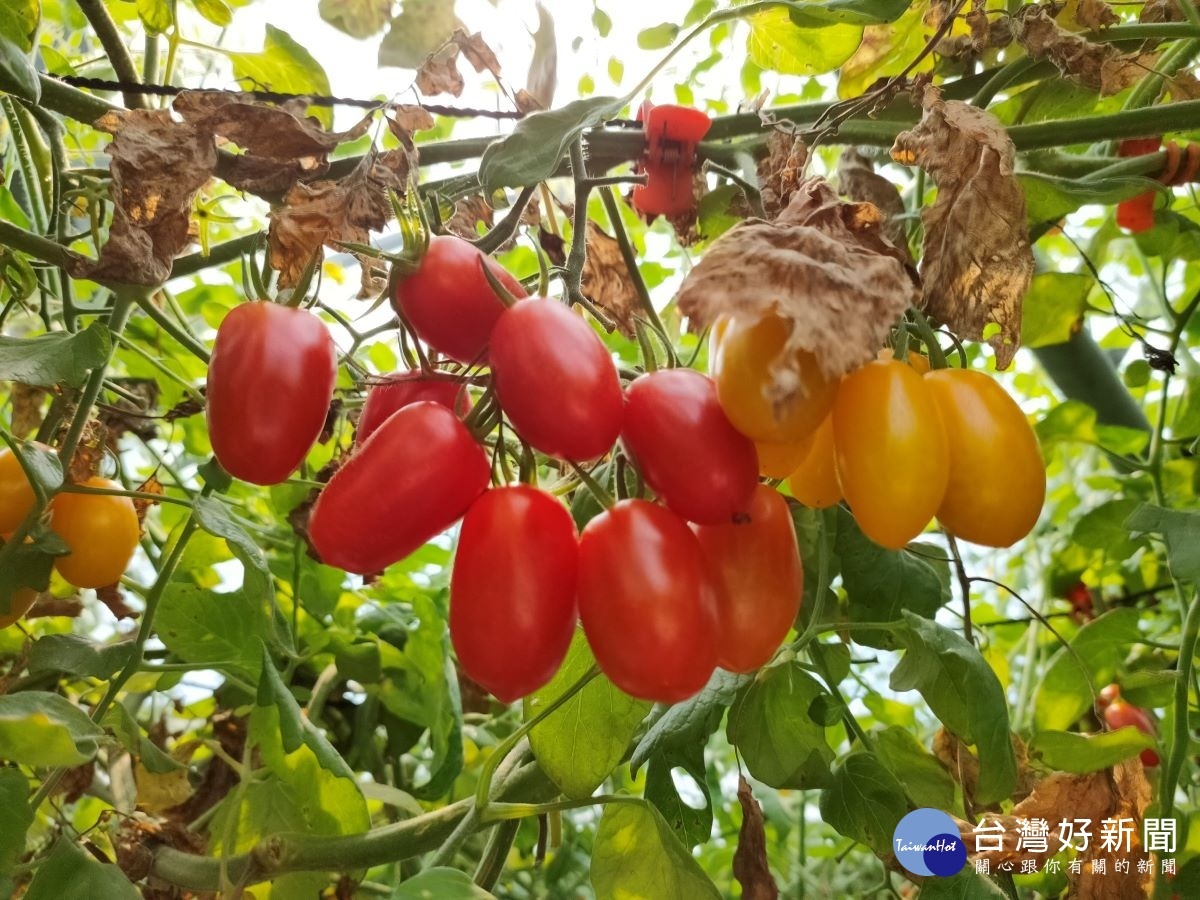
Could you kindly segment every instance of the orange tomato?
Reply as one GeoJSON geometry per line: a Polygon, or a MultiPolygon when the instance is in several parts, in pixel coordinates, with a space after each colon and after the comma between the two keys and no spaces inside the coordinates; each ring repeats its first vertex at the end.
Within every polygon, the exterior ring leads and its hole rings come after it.
{"type": "Polygon", "coordinates": [[[0,450],[0,534],[9,534],[18,528],[35,505],[36,496],[16,455],[8,448],[0,450]]]}
{"type": "Polygon", "coordinates": [[[788,320],[775,313],[756,318],[747,316],[723,317],[714,325],[710,353],[710,371],[716,383],[720,402],[731,422],[741,432],[757,442],[793,444],[811,435],[829,411],[837,390],[837,379],[826,379],[812,353],[800,351],[784,362],[797,376],[797,392],[784,404],[775,403],[768,394],[773,381],[771,370],[781,359],[792,326],[788,320]]]}
{"type": "Polygon", "coordinates": [[[932,389],[911,366],[892,360],[874,360],[843,378],[833,407],[833,429],[837,469],[842,490],[863,533],[886,548],[901,549],[923,531],[942,503],[948,480],[949,446],[932,389]]]}
{"type": "MultiPolygon", "coordinates": [[[[919,373],[924,374],[931,370],[931,366],[928,357],[914,351],[909,350],[907,354],[907,363],[919,373]]],[[[891,360],[895,358],[893,349],[889,347],[879,351],[877,358],[881,360],[891,360]]]]}
{"type": "MultiPolygon", "coordinates": [[[[132,499],[123,496],[71,493],[57,494],[51,504],[51,526],[71,550],[70,554],[59,557],[55,564],[58,571],[66,581],[78,588],[100,588],[116,582],[125,571],[139,543],[140,525],[132,499]]],[[[120,489],[121,485],[103,478],[93,477],[81,483],[86,488],[120,489]]]]}
{"type": "Polygon", "coordinates": [[[756,442],[755,446],[757,451],[759,474],[768,478],[782,479],[788,477],[803,461],[812,447],[814,437],[810,436],[793,443],[756,442]]]}
{"type": "Polygon", "coordinates": [[[1045,468],[1036,436],[1019,406],[997,381],[982,372],[959,369],[943,369],[927,373],[924,377],[940,410],[949,446],[949,478],[946,493],[936,513],[939,520],[954,536],[985,546],[1008,547],[1029,533],[1040,515],[1046,491],[1045,468]]]}
{"type": "Polygon", "coordinates": [[[8,613],[0,616],[0,629],[10,627],[32,607],[38,596],[38,592],[31,589],[20,589],[15,592],[10,601],[10,609],[8,613]]]}
{"type": "Polygon", "coordinates": [[[822,422],[815,435],[810,449],[801,463],[788,478],[788,487],[794,497],[806,506],[816,509],[828,508],[839,502],[843,496],[837,473],[832,415],[822,422]]]}

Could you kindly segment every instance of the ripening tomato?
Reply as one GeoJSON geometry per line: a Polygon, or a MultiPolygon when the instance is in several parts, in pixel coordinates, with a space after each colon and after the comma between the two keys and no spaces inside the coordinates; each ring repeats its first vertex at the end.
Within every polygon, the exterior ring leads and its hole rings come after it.
{"type": "Polygon", "coordinates": [[[619,688],[634,697],[666,703],[681,701],[701,690],[716,667],[717,641],[715,598],[699,542],[682,519],[668,509],[643,500],[633,499],[620,501],[590,521],[581,534],[578,600],[581,621],[600,668],[619,688]]]}
{"type": "Polygon", "coordinates": [[[588,460],[605,454],[617,439],[622,425],[623,401],[619,378],[612,356],[587,322],[555,299],[533,298],[518,302],[502,314],[493,331],[490,350],[493,386],[500,405],[522,438],[544,454],[572,460],[588,460]]]}
{"type": "Polygon", "coordinates": [[[1098,694],[1097,702],[1102,710],[1120,698],[1120,689],[1118,684],[1114,683],[1110,683],[1100,690],[1098,694]]]}
{"type": "Polygon", "coordinates": [[[760,475],[769,478],[782,479],[787,477],[801,465],[812,447],[813,435],[793,443],[756,442],[755,445],[760,475]]]}
{"type": "Polygon", "coordinates": [[[393,413],[338,469],[318,496],[309,521],[309,535],[321,562],[358,574],[373,574],[404,558],[455,523],[490,482],[490,466],[487,456],[452,410],[431,401],[420,401],[393,413]]]}
{"type": "Polygon", "coordinates": [[[471,407],[470,398],[462,381],[451,376],[417,371],[413,371],[392,376],[372,386],[367,395],[357,426],[355,438],[356,445],[361,445],[391,414],[408,405],[425,400],[435,402],[453,410],[461,418],[465,418],[471,407]]]}
{"type": "Polygon", "coordinates": [[[484,264],[511,295],[518,298],[526,295],[520,283],[497,263],[464,239],[450,235],[433,235],[415,273],[396,279],[392,305],[408,322],[418,337],[435,350],[465,364],[486,362],[491,333],[505,306],[489,284],[482,268],[484,264]]]}
{"type": "MultiPolygon", "coordinates": [[[[1156,730],[1153,720],[1144,710],[1127,702],[1119,697],[1117,697],[1104,708],[1104,719],[1109,728],[1114,730],[1131,725],[1147,735],[1156,736],[1156,730]]],[[[1147,768],[1158,766],[1160,760],[1156,751],[1152,749],[1144,749],[1139,756],[1143,764],[1147,768]]]]}
{"type": "Polygon", "coordinates": [[[745,316],[723,317],[715,323],[710,351],[710,370],[716,383],[721,405],[735,427],[756,442],[795,443],[811,435],[830,410],[837,390],[837,380],[825,377],[812,353],[797,351],[788,359],[781,358],[792,327],[790,321],[775,313],[757,318],[745,316]],[[772,368],[781,365],[792,371],[798,388],[787,402],[778,403],[771,397],[770,390],[773,383],[772,368]]]}
{"type": "MultiPolygon", "coordinates": [[[[1154,208],[1158,191],[1151,189],[1118,203],[1115,218],[1119,227],[1132,233],[1139,233],[1151,229],[1155,222],[1154,208]]],[[[1161,137],[1127,139],[1121,141],[1118,147],[1118,154],[1123,157],[1146,155],[1158,151],[1161,144],[1161,137]]]]}
{"type": "MultiPolygon", "coordinates": [[[[920,374],[925,374],[931,370],[929,358],[915,351],[910,350],[907,354],[907,363],[912,367],[920,374]]],[[[879,351],[877,358],[881,360],[891,360],[895,358],[894,350],[889,347],[879,351]]]]}
{"type": "Polygon", "coordinates": [[[863,533],[885,548],[900,549],[921,533],[937,511],[946,492],[949,462],[948,444],[932,389],[910,365],[893,360],[873,360],[843,378],[834,403],[832,421],[837,470],[841,488],[863,533]]]}
{"type": "Polygon", "coordinates": [[[843,496],[837,473],[832,416],[828,416],[820,425],[811,443],[809,452],[788,478],[788,487],[793,496],[803,504],[814,509],[824,509],[837,504],[843,496]]]}
{"type": "Polygon", "coordinates": [[[640,470],[647,485],[676,513],[694,523],[715,524],[727,522],[747,507],[758,480],[758,464],[754,444],[732,426],[719,404],[715,386],[709,377],[690,369],[665,369],[639,376],[626,389],[624,422],[621,433],[622,442],[640,470]]]}
{"type": "Polygon", "coordinates": [[[1008,547],[1028,534],[1040,515],[1046,491],[1045,467],[1036,436],[1019,406],[997,382],[983,372],[959,369],[939,369],[923,376],[939,408],[949,448],[949,478],[945,494],[936,514],[939,520],[955,537],[991,547],[1008,547]]]}
{"type": "Polygon", "coordinates": [[[17,456],[9,449],[0,449],[0,534],[8,534],[16,530],[23,522],[36,503],[36,495],[17,456]]]}
{"type": "Polygon", "coordinates": [[[748,672],[760,667],[769,660],[792,626],[800,607],[803,588],[803,572],[793,523],[785,498],[768,485],[758,485],[744,519],[726,524],[693,526],[714,584],[716,599],[718,639],[717,643],[718,665],[732,672],[748,672]]]}
{"type": "Polygon", "coordinates": [[[206,396],[208,425],[214,453],[222,466],[233,476],[255,484],[272,485],[284,481],[301,463],[323,430],[333,395],[337,364],[336,347],[324,323],[309,311],[270,302],[246,302],[234,308],[219,325],[209,369],[206,396]]]}
{"type": "Polygon", "coordinates": [[[450,585],[449,629],[454,648],[466,674],[506,704],[514,701],[544,686],[556,672],[569,648],[577,618],[578,541],[574,521],[565,506],[554,496],[525,484],[488,490],[473,503],[463,519],[450,585]]]}
{"type": "Polygon", "coordinates": [[[0,615],[0,629],[10,627],[30,610],[38,597],[38,592],[27,588],[16,590],[11,598],[9,613],[0,615]]]}
{"type": "MultiPolygon", "coordinates": [[[[140,525],[134,502],[127,496],[72,493],[63,492],[56,495],[50,505],[52,530],[70,547],[70,553],[57,558],[55,567],[66,581],[78,588],[100,588],[116,583],[124,572],[137,549],[140,538],[140,525]]],[[[121,491],[122,485],[108,479],[93,477],[79,483],[84,487],[121,491]]]]}

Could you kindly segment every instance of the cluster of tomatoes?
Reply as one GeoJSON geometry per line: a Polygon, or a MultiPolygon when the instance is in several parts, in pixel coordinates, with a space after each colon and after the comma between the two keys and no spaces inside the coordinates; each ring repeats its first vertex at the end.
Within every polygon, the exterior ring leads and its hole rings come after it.
{"type": "MultiPolygon", "coordinates": [[[[78,588],[101,588],[117,582],[130,562],[140,540],[140,521],[131,498],[119,494],[59,492],[48,505],[50,527],[66,545],[70,552],[57,558],[55,567],[64,580],[78,588]]],[[[36,495],[19,460],[10,449],[0,450],[0,538],[8,541],[36,506],[36,495]]],[[[36,591],[24,589],[17,592],[10,600],[8,613],[0,615],[0,628],[11,625],[31,608],[37,597],[36,591]]],[[[94,491],[123,491],[122,485],[107,479],[94,476],[80,483],[82,488],[94,491]]]]}
{"type": "Polygon", "coordinates": [[[800,350],[784,359],[791,323],[776,314],[721,319],[714,325],[709,362],[723,407],[736,427],[755,441],[764,475],[786,479],[791,493],[805,505],[822,509],[845,499],[864,533],[882,546],[899,550],[920,534],[934,517],[954,536],[990,547],[1008,547],[1030,532],[1040,513],[1045,495],[1045,469],[1036,437],[1022,410],[1000,385],[982,372],[953,368],[931,369],[927,358],[911,352],[906,363],[895,359],[890,351],[840,379],[825,378],[812,354],[800,350]],[[781,366],[793,374],[797,390],[784,402],[772,400],[773,369],[781,366]]]}

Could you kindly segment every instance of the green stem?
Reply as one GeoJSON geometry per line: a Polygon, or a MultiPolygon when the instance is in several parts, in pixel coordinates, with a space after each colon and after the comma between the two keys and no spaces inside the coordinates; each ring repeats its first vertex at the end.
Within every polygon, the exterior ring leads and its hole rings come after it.
{"type": "MultiPolygon", "coordinates": [[[[141,84],[140,75],[129,52],[125,38],[121,34],[111,16],[101,0],[76,0],[77,4],[93,28],[119,80],[134,84],[141,84]]],[[[126,91],[123,95],[126,107],[130,109],[147,108],[146,95],[133,91],[126,91]]]]}
{"type": "MultiPolygon", "coordinates": [[[[164,313],[154,302],[153,298],[147,294],[140,294],[135,297],[135,301],[143,313],[193,355],[207,363],[210,359],[211,355],[207,348],[183,328],[164,313]]],[[[195,390],[189,386],[189,390],[195,390]]]]}
{"type": "Polygon", "coordinates": [[[494,887],[505,867],[506,860],[515,840],[521,824],[519,818],[502,822],[494,827],[474,876],[475,884],[484,890],[489,891],[494,887]]]}
{"type": "Polygon", "coordinates": [[[1177,664],[1178,670],[1174,688],[1173,709],[1173,730],[1165,764],[1162,770],[1159,790],[1162,818],[1174,818],[1175,794],[1183,768],[1187,760],[1191,738],[1189,724],[1189,694],[1200,632],[1200,592],[1197,592],[1188,606],[1182,634],[1177,664]]]}
{"type": "Polygon", "coordinates": [[[24,229],[4,219],[0,219],[0,243],[25,253],[45,263],[55,266],[66,266],[77,256],[64,246],[54,241],[24,229]]]}

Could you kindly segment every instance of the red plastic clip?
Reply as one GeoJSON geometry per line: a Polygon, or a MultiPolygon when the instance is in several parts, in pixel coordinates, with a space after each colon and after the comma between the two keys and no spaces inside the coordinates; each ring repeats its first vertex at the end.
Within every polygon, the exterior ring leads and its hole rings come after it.
{"type": "MultiPolygon", "coordinates": [[[[1119,227],[1131,233],[1139,233],[1150,229],[1154,224],[1154,206],[1157,191],[1150,190],[1118,203],[1116,211],[1116,221],[1119,227]]],[[[1118,148],[1118,154],[1123,157],[1146,155],[1157,151],[1161,143],[1161,137],[1127,139],[1121,141],[1118,148]]]]}
{"type": "Polygon", "coordinates": [[[647,174],[647,184],[633,187],[632,202],[634,208],[649,217],[662,214],[672,218],[694,210],[693,178],[697,145],[708,132],[712,122],[706,114],[693,108],[673,105],[656,106],[647,99],[639,109],[638,120],[643,122],[647,141],[646,151],[635,170],[647,174]]]}

